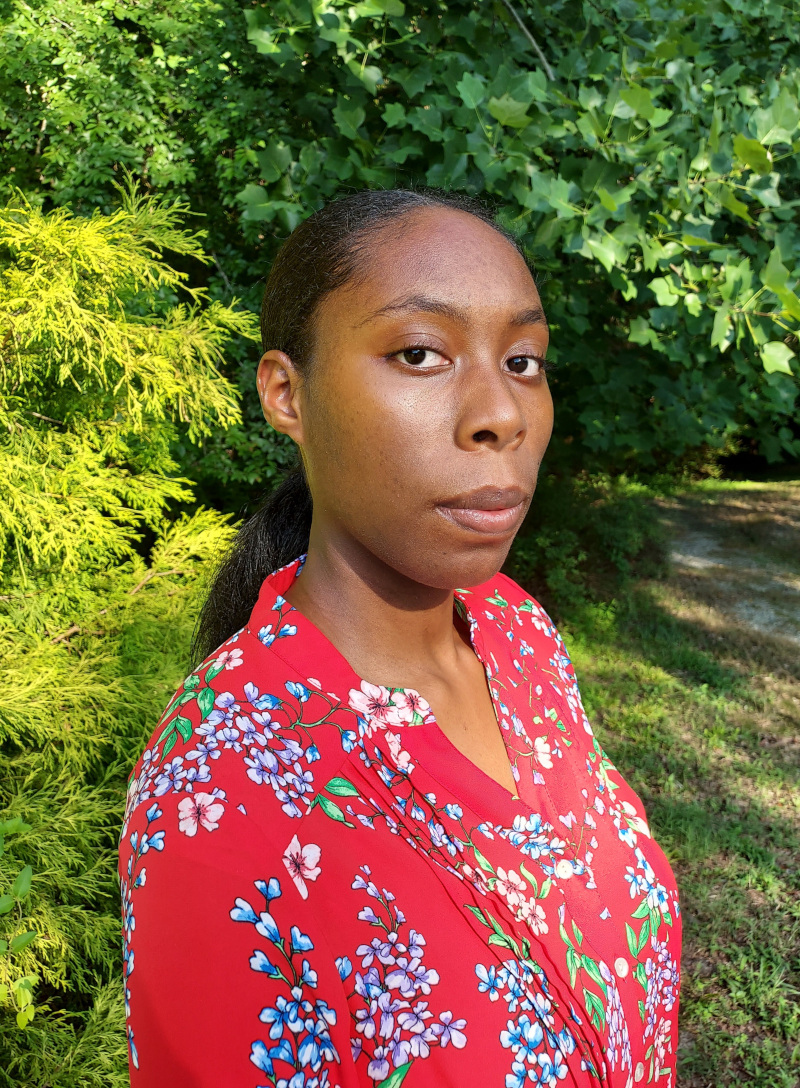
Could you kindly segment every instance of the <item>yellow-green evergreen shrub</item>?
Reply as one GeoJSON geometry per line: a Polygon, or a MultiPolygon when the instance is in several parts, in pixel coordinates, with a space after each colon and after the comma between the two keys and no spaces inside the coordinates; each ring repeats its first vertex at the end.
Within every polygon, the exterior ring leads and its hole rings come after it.
{"type": "Polygon", "coordinates": [[[0,672],[0,1084],[59,1088],[127,1084],[120,950],[120,922],[115,860],[127,773],[147,733],[184,670],[199,570],[228,540],[232,531],[225,518],[206,509],[176,515],[175,503],[192,503],[191,482],[181,478],[169,452],[176,425],[184,423],[194,439],[239,419],[235,392],[219,371],[223,347],[232,336],[254,337],[254,318],[184,287],[185,275],[164,263],[163,249],[186,260],[205,260],[199,236],[182,226],[187,207],[144,197],[128,184],[115,213],[81,218],[62,208],[46,215],[17,196],[0,213],[0,672]]]}

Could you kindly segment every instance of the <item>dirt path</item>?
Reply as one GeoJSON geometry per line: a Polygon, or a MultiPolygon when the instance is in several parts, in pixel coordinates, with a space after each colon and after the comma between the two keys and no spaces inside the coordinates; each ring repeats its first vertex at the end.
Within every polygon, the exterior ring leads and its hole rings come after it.
{"type": "Polygon", "coordinates": [[[671,557],[675,575],[707,611],[715,626],[732,626],[786,639],[800,647],[800,481],[773,483],[708,484],[685,495],[659,502],[672,539],[671,557]]]}

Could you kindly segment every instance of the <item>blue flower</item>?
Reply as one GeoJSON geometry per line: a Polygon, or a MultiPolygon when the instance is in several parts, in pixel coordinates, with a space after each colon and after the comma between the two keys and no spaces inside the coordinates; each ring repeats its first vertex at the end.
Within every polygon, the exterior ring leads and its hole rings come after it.
{"type": "Polygon", "coordinates": [[[146,816],[149,823],[163,815],[162,811],[159,807],[157,802],[155,802],[147,809],[146,816]]]}
{"type": "Polygon", "coordinates": [[[292,624],[285,624],[279,629],[277,637],[280,638],[296,635],[297,631],[297,627],[292,624]]]}
{"type": "Polygon", "coordinates": [[[292,1049],[287,1040],[282,1039],[278,1045],[268,1050],[265,1044],[260,1040],[254,1041],[251,1045],[250,1061],[258,1068],[270,1075],[274,1075],[273,1062],[277,1060],[281,1060],[294,1064],[294,1056],[292,1049]]]}
{"type": "Polygon", "coordinates": [[[263,1022],[271,1025],[269,1033],[271,1039],[279,1039],[284,1033],[284,1026],[295,1034],[301,1032],[303,1024],[302,991],[296,987],[292,989],[293,1000],[289,1001],[281,995],[276,998],[275,1007],[264,1007],[259,1015],[259,1019],[263,1022]]]}
{"type": "Polygon", "coordinates": [[[301,932],[298,927],[295,925],[291,927],[291,946],[293,952],[307,951],[313,949],[314,945],[309,936],[301,932]]]}
{"type": "Polygon", "coordinates": [[[357,735],[355,731],[351,730],[344,730],[341,735],[341,741],[343,750],[347,753],[352,751],[357,741],[357,735]]]}
{"type": "Polygon", "coordinates": [[[553,1088],[558,1080],[562,1080],[566,1077],[568,1070],[561,1052],[557,1050],[551,1055],[546,1053],[540,1053],[537,1058],[540,1068],[538,1075],[538,1080],[540,1084],[553,1088]]]}
{"type": "Polygon", "coordinates": [[[258,922],[258,918],[250,904],[241,898],[237,897],[235,901],[235,906],[230,912],[230,917],[235,921],[240,921],[255,924],[258,922]]]}
{"type": "Polygon", "coordinates": [[[322,1020],[309,1019],[305,1020],[306,1035],[302,1037],[298,1049],[298,1058],[303,1066],[310,1065],[314,1072],[320,1068],[323,1057],[329,1060],[335,1059],[336,1053],[332,1045],[326,1023],[322,1020]]]}
{"type": "Polygon", "coordinates": [[[502,968],[499,973],[495,966],[490,966],[488,969],[481,964],[476,964],[475,971],[479,979],[478,988],[479,992],[485,992],[489,994],[490,1000],[495,1001],[498,999],[500,991],[505,984],[506,974],[502,968]]]}
{"type": "Polygon", "coordinates": [[[512,1072],[506,1075],[505,1082],[506,1088],[523,1088],[526,1078],[527,1073],[526,1066],[520,1062],[514,1061],[512,1064],[512,1072]]]}
{"type": "Polygon", "coordinates": [[[461,819],[463,812],[460,806],[456,804],[449,803],[444,806],[445,811],[447,815],[454,819],[461,819]]]}
{"type": "Polygon", "coordinates": [[[318,977],[317,972],[312,969],[307,959],[303,959],[301,976],[300,981],[303,985],[309,986],[313,988],[317,988],[318,977]]]}
{"type": "Polygon", "coordinates": [[[307,762],[311,762],[319,760],[321,757],[321,753],[315,744],[311,744],[306,750],[305,754],[307,762]]]}
{"type": "Polygon", "coordinates": [[[280,934],[278,926],[271,914],[266,911],[260,913],[258,921],[256,925],[256,930],[273,943],[277,943],[280,939],[280,934]]]}
{"type": "Polygon", "coordinates": [[[529,1059],[535,1055],[536,1048],[543,1042],[543,1032],[539,1022],[531,1022],[527,1015],[522,1015],[518,1022],[508,1021],[507,1030],[500,1033],[500,1040],[502,1045],[511,1049],[519,1057],[529,1059]]]}
{"type": "Polygon", "coordinates": [[[268,648],[274,641],[277,636],[272,633],[272,625],[270,624],[259,629],[257,636],[259,641],[268,648]]]}
{"type": "Polygon", "coordinates": [[[255,886],[265,897],[269,901],[281,896],[281,891],[280,884],[277,878],[271,877],[268,884],[261,880],[254,881],[255,886]]]}
{"type": "Polygon", "coordinates": [[[312,1080],[316,1086],[320,1083],[316,1077],[311,1080],[307,1082],[305,1075],[302,1071],[297,1071],[289,1080],[282,1078],[276,1082],[276,1088],[312,1088],[312,1080]]]}
{"type": "Polygon", "coordinates": [[[148,837],[147,833],[143,833],[142,837],[140,854],[145,854],[151,849],[155,849],[162,852],[164,848],[164,840],[165,832],[161,830],[148,837]]]}
{"type": "Polygon", "coordinates": [[[255,950],[249,962],[251,970],[256,971],[263,972],[274,978],[280,977],[280,973],[261,950],[255,950]]]}
{"type": "Polygon", "coordinates": [[[302,684],[291,681],[286,681],[285,686],[290,694],[301,702],[307,701],[311,693],[309,688],[302,684]]]}

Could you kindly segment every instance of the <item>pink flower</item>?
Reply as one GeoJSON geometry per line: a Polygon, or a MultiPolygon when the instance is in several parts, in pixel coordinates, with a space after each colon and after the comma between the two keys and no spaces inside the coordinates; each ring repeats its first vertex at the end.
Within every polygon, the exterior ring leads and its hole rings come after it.
{"type": "Polygon", "coordinates": [[[213,795],[206,793],[197,793],[185,797],[178,803],[179,825],[179,830],[192,838],[197,832],[199,825],[209,831],[215,830],[224,811],[224,805],[213,795]]]}
{"type": "Polygon", "coordinates": [[[498,892],[505,897],[510,906],[514,908],[521,906],[525,901],[525,894],[527,886],[524,880],[513,869],[506,872],[503,868],[498,866],[496,887],[498,892]]]}
{"type": "Polygon", "coordinates": [[[403,723],[397,708],[392,704],[389,690],[382,686],[374,685],[362,680],[360,689],[350,689],[349,696],[350,706],[361,716],[383,724],[396,726],[403,723]]]}
{"type": "Polygon", "coordinates": [[[530,898],[520,906],[517,916],[518,920],[524,920],[537,936],[548,932],[545,910],[535,898],[530,898]]]}
{"type": "Polygon", "coordinates": [[[431,713],[429,704],[413,689],[394,691],[393,700],[402,722],[411,723],[416,714],[423,720],[431,713]]]}
{"type": "Polygon", "coordinates": [[[384,734],[389,746],[391,756],[397,767],[401,770],[411,772],[413,769],[409,753],[402,748],[401,738],[399,734],[388,731],[384,734]]]}
{"type": "Polygon", "coordinates": [[[308,891],[305,880],[316,880],[321,871],[318,864],[321,852],[320,847],[315,844],[309,844],[301,847],[298,836],[295,835],[283,856],[283,862],[295,883],[302,898],[308,898],[308,891]]]}
{"type": "Polygon", "coordinates": [[[243,651],[238,648],[231,650],[222,652],[215,660],[216,666],[224,666],[225,670],[230,670],[242,664],[243,651]]]}

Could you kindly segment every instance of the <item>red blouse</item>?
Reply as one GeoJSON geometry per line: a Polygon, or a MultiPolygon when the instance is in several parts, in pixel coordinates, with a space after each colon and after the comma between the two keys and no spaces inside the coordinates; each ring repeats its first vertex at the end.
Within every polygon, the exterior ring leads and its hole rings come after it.
{"type": "Polygon", "coordinates": [[[283,598],[302,564],[299,559],[266,579],[249,624],[182,683],[133,773],[120,848],[126,997],[132,1085],[177,1088],[363,1088],[379,1084],[386,1088],[522,1088],[531,1085],[674,1085],[679,983],[680,921],[676,887],[668,862],[650,836],[641,802],[603,752],[586,720],[570,660],[549,616],[505,575],[455,596],[486,675],[519,793],[515,798],[461,754],[439,729],[424,698],[411,689],[387,689],[362,680],[323,634],[283,598]]]}

